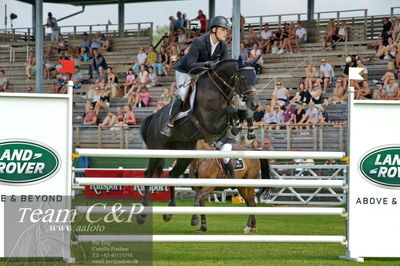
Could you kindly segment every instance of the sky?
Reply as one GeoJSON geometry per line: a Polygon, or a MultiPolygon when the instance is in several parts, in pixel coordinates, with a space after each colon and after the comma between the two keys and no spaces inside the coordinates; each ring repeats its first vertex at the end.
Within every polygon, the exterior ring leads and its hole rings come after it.
{"type": "MultiPolygon", "coordinates": [[[[187,14],[189,19],[194,18],[197,14],[197,10],[202,9],[208,17],[208,0],[189,0],[185,1],[156,2],[128,4],[125,5],[125,23],[144,22],[153,22],[157,25],[168,25],[168,16],[173,15],[179,10],[187,14]]],[[[307,6],[307,0],[242,0],[241,5],[242,15],[248,16],[286,14],[293,13],[306,12],[307,6]]],[[[336,10],[367,9],[369,15],[380,14],[390,14],[390,7],[400,7],[400,0],[337,0],[333,1],[329,0],[315,0],[315,11],[332,11],[336,10]]],[[[60,22],[60,25],[78,25],[105,24],[110,20],[113,24],[117,23],[117,4],[112,5],[94,6],[87,7],[84,13],[60,22]]],[[[7,14],[14,13],[19,17],[13,21],[14,28],[31,26],[31,5],[14,0],[0,0],[0,28],[5,29],[4,15],[5,5],[7,3],[7,14]]],[[[44,4],[43,11],[45,20],[48,12],[52,12],[54,17],[59,18],[78,11],[82,8],[68,5],[52,4],[44,4]]],[[[232,0],[216,0],[216,15],[231,16],[232,10],[232,0]]],[[[284,20],[295,20],[295,17],[288,17],[284,20]]],[[[355,15],[363,15],[360,11],[352,14],[355,15]]],[[[10,21],[8,18],[8,28],[10,28],[10,21]]],[[[400,14],[400,8],[395,11],[400,14]]],[[[335,17],[335,14],[330,14],[331,17],[335,17]]],[[[246,21],[250,22],[251,18],[246,21]]]]}

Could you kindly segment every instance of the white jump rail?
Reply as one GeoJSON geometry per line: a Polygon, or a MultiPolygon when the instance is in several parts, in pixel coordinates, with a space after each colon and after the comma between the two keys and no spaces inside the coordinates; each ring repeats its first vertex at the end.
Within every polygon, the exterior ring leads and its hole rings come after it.
{"type": "Polygon", "coordinates": [[[314,236],[312,235],[77,235],[76,238],[77,242],[92,242],[96,241],[125,242],[164,242],[166,243],[177,242],[247,242],[270,243],[274,242],[289,243],[333,243],[345,245],[347,242],[345,236],[327,235],[314,236]]]}
{"type": "Polygon", "coordinates": [[[271,159],[341,159],[345,157],[345,152],[325,152],[303,151],[250,151],[246,150],[242,151],[232,151],[228,152],[209,150],[154,150],[146,149],[148,150],[138,149],[76,149],[76,154],[81,156],[98,157],[112,157],[145,158],[240,158],[271,159]]]}
{"type": "Polygon", "coordinates": [[[121,213],[130,213],[132,209],[137,210],[137,213],[148,214],[150,213],[155,214],[198,214],[231,215],[339,215],[344,216],[346,212],[344,208],[334,208],[312,207],[165,207],[161,206],[145,207],[141,209],[137,206],[121,206],[117,211],[111,206],[102,207],[98,206],[93,207],[83,206],[76,206],[75,209],[78,213],[87,213],[90,211],[91,214],[104,214],[112,212],[121,213]]]}
{"type": "Polygon", "coordinates": [[[75,183],[80,186],[103,185],[107,186],[116,185],[122,185],[133,186],[137,185],[146,186],[184,186],[201,187],[205,186],[220,187],[278,187],[280,188],[285,187],[308,188],[342,188],[346,186],[345,181],[341,180],[285,180],[263,179],[202,179],[180,178],[176,179],[172,178],[120,178],[95,177],[91,178],[75,178],[75,183]]]}

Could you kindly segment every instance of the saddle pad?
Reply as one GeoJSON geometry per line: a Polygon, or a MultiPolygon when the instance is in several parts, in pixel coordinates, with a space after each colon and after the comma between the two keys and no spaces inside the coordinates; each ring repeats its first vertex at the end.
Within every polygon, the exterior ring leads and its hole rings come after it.
{"type": "Polygon", "coordinates": [[[231,163],[233,166],[234,170],[243,170],[244,168],[244,163],[243,159],[239,159],[241,158],[237,159],[231,159],[231,163]]]}
{"type": "Polygon", "coordinates": [[[193,109],[194,102],[196,91],[196,87],[195,85],[190,96],[190,108],[187,110],[183,112],[178,113],[177,118],[176,116],[176,120],[178,120],[187,116],[193,109]]]}

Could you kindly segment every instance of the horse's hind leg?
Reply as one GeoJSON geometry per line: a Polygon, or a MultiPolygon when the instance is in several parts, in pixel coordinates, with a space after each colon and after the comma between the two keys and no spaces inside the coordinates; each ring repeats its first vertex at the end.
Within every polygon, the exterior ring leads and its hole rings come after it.
{"type": "MultiPolygon", "coordinates": [[[[163,167],[162,164],[162,159],[156,158],[150,158],[149,161],[148,168],[145,170],[144,175],[146,178],[150,178],[153,177],[153,176],[156,171],[159,172],[159,169],[163,167]]],[[[142,203],[144,206],[148,206],[149,205],[148,198],[149,187],[147,186],[145,186],[145,190],[143,198],[142,203]]],[[[144,223],[146,216],[145,214],[138,214],[136,217],[137,223],[142,224],[144,223]]]]}
{"type": "MultiPolygon", "coordinates": [[[[254,207],[256,206],[255,199],[255,191],[254,187],[248,187],[247,190],[249,198],[250,203],[249,204],[250,207],[254,207]]],[[[257,232],[256,223],[256,219],[255,215],[251,215],[252,220],[251,223],[251,232],[257,232]]]]}
{"type": "MultiPolygon", "coordinates": [[[[207,231],[206,215],[205,214],[201,214],[201,226],[199,230],[196,232],[200,233],[203,233],[207,231]]],[[[204,195],[200,200],[200,206],[203,207],[205,206],[205,200],[204,195]]]]}
{"type": "MultiPolygon", "coordinates": [[[[180,175],[183,174],[187,167],[189,166],[193,159],[181,158],[182,159],[177,159],[176,163],[173,169],[170,171],[169,176],[171,178],[179,178],[180,175]]],[[[170,191],[170,200],[168,204],[168,206],[176,206],[175,193],[175,187],[169,187],[170,191]]],[[[163,217],[164,221],[169,222],[172,218],[172,214],[164,214],[163,217]]]]}
{"type": "MultiPolygon", "coordinates": [[[[240,194],[243,198],[245,200],[246,206],[251,207],[254,207],[255,205],[255,204],[252,206],[250,196],[248,192],[248,190],[251,188],[240,187],[242,188],[238,188],[240,194]]],[[[249,215],[246,227],[243,229],[243,233],[248,234],[251,232],[252,232],[253,219],[254,215],[249,215]]],[[[253,200],[254,203],[254,198],[253,200]]],[[[253,196],[254,197],[254,193],[253,196]]],[[[253,189],[254,191],[254,188],[253,189]]]]}

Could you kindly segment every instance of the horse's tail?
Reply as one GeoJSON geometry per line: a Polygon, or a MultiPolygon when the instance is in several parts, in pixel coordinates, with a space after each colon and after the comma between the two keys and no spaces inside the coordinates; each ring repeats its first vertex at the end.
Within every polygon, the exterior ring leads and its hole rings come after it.
{"type": "Polygon", "coordinates": [[[142,123],[140,131],[141,136],[146,145],[147,145],[147,138],[146,138],[149,126],[150,126],[150,122],[151,122],[154,115],[154,114],[149,115],[151,116],[146,117],[142,123]]]}

